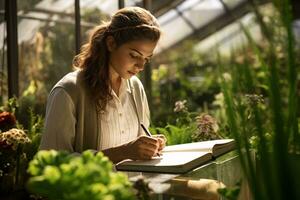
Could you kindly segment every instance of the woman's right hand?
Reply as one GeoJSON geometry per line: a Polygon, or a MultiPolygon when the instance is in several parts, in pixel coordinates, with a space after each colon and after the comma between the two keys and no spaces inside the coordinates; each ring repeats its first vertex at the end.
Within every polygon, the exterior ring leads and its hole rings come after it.
{"type": "Polygon", "coordinates": [[[134,140],[126,144],[126,152],[128,159],[137,160],[148,160],[150,159],[158,153],[160,145],[160,143],[158,139],[142,135],[144,136],[140,136],[134,140]]]}

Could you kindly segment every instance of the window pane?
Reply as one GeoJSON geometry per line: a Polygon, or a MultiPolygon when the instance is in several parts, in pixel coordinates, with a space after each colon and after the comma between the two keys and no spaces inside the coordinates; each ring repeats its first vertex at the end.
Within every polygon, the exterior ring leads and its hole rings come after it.
{"type": "Polygon", "coordinates": [[[185,10],[183,7],[179,6],[178,8],[183,11],[183,16],[187,19],[193,24],[195,28],[198,28],[207,24],[212,20],[223,13],[224,13],[224,10],[222,5],[219,0],[206,0],[204,1],[202,0],[195,4],[190,4],[191,7],[184,6],[185,10]]]}
{"type": "MultiPolygon", "coordinates": [[[[236,49],[247,43],[247,40],[243,32],[240,28],[239,24],[237,22],[233,22],[235,23],[230,24],[214,34],[203,40],[196,45],[196,49],[200,52],[204,53],[207,52],[211,52],[215,50],[219,51],[222,55],[229,55],[233,49],[236,49]]],[[[253,13],[250,13],[241,18],[241,21],[248,29],[255,40],[259,40],[261,37],[260,30],[258,26],[255,22],[255,18],[253,13]]]]}
{"type": "Polygon", "coordinates": [[[178,15],[177,11],[173,10],[172,10],[160,18],[158,20],[161,25],[161,27],[163,32],[162,37],[159,43],[159,47],[162,48],[167,48],[179,41],[188,35],[192,33],[192,28],[178,15]]]}
{"type": "Polygon", "coordinates": [[[75,33],[74,18],[72,14],[74,9],[74,0],[42,1],[36,3],[38,4],[26,4],[26,1],[18,0],[18,5],[24,4],[22,6],[18,6],[18,12],[23,14],[18,15],[18,22],[19,62],[19,88],[20,96],[24,95],[26,96],[31,95],[35,96],[37,103],[45,104],[48,93],[55,83],[65,74],[72,69],[72,60],[75,53],[75,33]]]}

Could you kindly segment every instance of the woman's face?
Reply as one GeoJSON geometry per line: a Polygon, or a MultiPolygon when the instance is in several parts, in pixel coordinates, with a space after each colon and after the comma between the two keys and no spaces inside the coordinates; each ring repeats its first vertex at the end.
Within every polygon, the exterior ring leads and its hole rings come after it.
{"type": "Polygon", "coordinates": [[[154,49],[157,43],[149,40],[138,40],[129,42],[122,45],[118,47],[114,47],[116,46],[112,37],[107,42],[108,48],[110,52],[109,66],[111,75],[115,76],[119,76],[125,79],[128,79],[135,75],[144,69],[144,65],[149,61],[153,54],[154,49]]]}

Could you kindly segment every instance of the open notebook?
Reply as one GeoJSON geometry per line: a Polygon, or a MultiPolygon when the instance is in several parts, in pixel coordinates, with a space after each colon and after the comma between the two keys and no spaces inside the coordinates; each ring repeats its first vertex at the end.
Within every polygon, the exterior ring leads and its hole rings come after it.
{"type": "Polygon", "coordinates": [[[216,157],[221,155],[234,149],[235,144],[234,140],[230,139],[223,139],[221,140],[215,140],[175,145],[165,147],[160,157],[154,157],[150,160],[136,160],[138,161],[126,160],[121,162],[116,165],[116,169],[122,171],[132,171],[147,172],[170,173],[185,173],[208,162],[216,157]]]}

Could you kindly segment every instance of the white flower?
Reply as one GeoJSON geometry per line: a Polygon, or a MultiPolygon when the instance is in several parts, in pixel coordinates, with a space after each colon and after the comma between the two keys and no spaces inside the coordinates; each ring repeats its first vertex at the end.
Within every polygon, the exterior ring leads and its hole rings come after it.
{"type": "Polygon", "coordinates": [[[223,73],[222,75],[225,81],[228,82],[232,80],[231,75],[232,74],[230,74],[226,72],[227,73],[223,73]]]}
{"type": "Polygon", "coordinates": [[[23,130],[14,128],[0,134],[0,140],[1,142],[5,142],[8,145],[12,145],[12,148],[15,149],[16,149],[18,144],[21,144],[30,143],[31,141],[28,136],[27,136],[23,130]]]}
{"type": "Polygon", "coordinates": [[[188,102],[185,100],[181,101],[176,101],[175,104],[174,112],[178,112],[185,111],[187,110],[187,108],[185,104],[188,102]]]}

